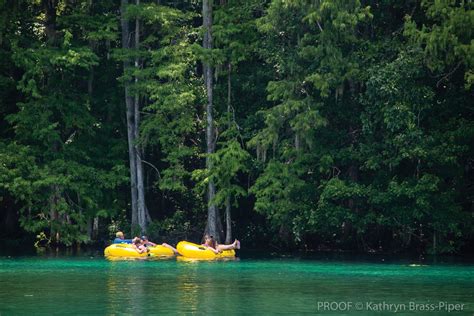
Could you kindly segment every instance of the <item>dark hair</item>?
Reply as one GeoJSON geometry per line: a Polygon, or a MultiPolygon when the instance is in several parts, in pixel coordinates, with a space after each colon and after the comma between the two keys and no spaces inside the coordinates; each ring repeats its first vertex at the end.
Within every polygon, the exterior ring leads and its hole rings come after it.
{"type": "Polygon", "coordinates": [[[207,234],[205,234],[203,238],[205,244],[206,240],[206,239],[210,239],[212,244],[212,247],[215,248],[216,248],[216,244],[217,244],[214,238],[214,236],[207,234]]]}

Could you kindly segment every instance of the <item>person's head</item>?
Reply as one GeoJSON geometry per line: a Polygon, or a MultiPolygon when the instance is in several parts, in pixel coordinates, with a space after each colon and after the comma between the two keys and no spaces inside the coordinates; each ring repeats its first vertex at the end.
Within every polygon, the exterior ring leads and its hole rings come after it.
{"type": "Polygon", "coordinates": [[[141,236],[141,239],[145,242],[149,241],[148,240],[147,236],[141,236]]]}
{"type": "Polygon", "coordinates": [[[119,230],[116,234],[116,238],[124,239],[124,233],[120,231],[119,230]]]}
{"type": "Polygon", "coordinates": [[[215,247],[215,241],[213,236],[208,234],[205,234],[203,240],[204,238],[204,244],[209,245],[207,246],[215,247]]]}
{"type": "Polygon", "coordinates": [[[132,243],[136,245],[138,245],[142,243],[141,239],[137,237],[135,237],[132,239],[132,243]]]}

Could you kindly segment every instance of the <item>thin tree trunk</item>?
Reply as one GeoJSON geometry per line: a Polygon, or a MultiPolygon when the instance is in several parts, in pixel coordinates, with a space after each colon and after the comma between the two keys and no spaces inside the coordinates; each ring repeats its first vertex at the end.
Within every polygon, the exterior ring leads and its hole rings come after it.
{"type": "Polygon", "coordinates": [[[97,217],[94,217],[92,231],[92,235],[95,240],[98,236],[99,230],[99,217],[95,216],[97,217]]]}
{"type": "Polygon", "coordinates": [[[92,97],[93,90],[93,86],[94,72],[92,65],[89,72],[88,85],[88,91],[89,97],[92,97]]]}
{"type": "Polygon", "coordinates": [[[95,218],[89,217],[87,220],[87,235],[89,239],[89,241],[92,241],[97,239],[99,231],[99,217],[93,217],[95,218]]]}
{"type": "MultiPolygon", "coordinates": [[[[228,69],[227,88],[227,113],[229,116],[230,118],[231,111],[231,68],[232,70],[230,61],[228,64],[228,69]]],[[[230,119],[229,120],[229,127],[230,125],[230,119]]]]}
{"type": "MultiPolygon", "coordinates": [[[[212,163],[209,156],[210,154],[214,153],[214,133],[213,110],[213,87],[212,66],[205,61],[204,65],[204,77],[206,86],[207,98],[207,105],[206,109],[207,115],[206,138],[207,148],[206,166],[208,170],[212,170],[212,163]]],[[[217,224],[218,217],[216,204],[212,202],[215,196],[215,185],[213,181],[209,181],[208,188],[208,208],[207,229],[207,233],[214,236],[219,242],[219,235],[217,224]]],[[[213,0],[203,0],[203,24],[204,30],[203,49],[212,49],[212,35],[211,31],[212,25],[212,8],[213,0]]]]}
{"type": "Polygon", "coordinates": [[[44,31],[46,35],[47,40],[49,44],[53,44],[55,43],[57,38],[56,23],[57,14],[56,13],[56,9],[58,0],[43,0],[42,3],[43,7],[45,11],[45,17],[44,24],[45,26],[44,31]]]}
{"type": "MultiPolygon", "coordinates": [[[[227,244],[232,242],[232,231],[231,214],[231,210],[230,195],[227,195],[225,203],[226,211],[225,209],[226,229],[226,234],[225,241],[227,244]]],[[[229,61],[228,65],[227,96],[227,112],[229,123],[228,127],[230,128],[231,126],[231,65],[229,61]]]]}
{"type": "Polygon", "coordinates": [[[88,217],[87,220],[86,227],[87,225],[87,235],[90,243],[93,239],[93,221],[92,217],[88,217]]]}
{"type": "Polygon", "coordinates": [[[149,212],[148,208],[147,208],[145,204],[145,216],[147,223],[151,223],[152,221],[152,219],[149,212]]]}
{"type": "MultiPolygon", "coordinates": [[[[138,142],[139,136],[140,112],[140,99],[138,90],[135,95],[134,106],[134,116],[135,120],[134,131],[134,140],[136,159],[137,188],[137,195],[138,223],[140,227],[142,233],[145,233],[147,228],[146,205],[145,203],[144,178],[142,162],[141,156],[142,152],[140,146],[138,142]]],[[[140,42],[140,22],[137,16],[135,20],[135,50],[138,51],[140,42]]],[[[135,67],[137,72],[139,66],[139,57],[135,57],[135,67]]],[[[139,77],[135,76],[135,84],[138,85],[138,78],[139,77]]],[[[140,1],[136,0],[136,5],[140,5],[140,1]]]]}
{"type": "Polygon", "coordinates": [[[60,190],[58,185],[52,185],[51,188],[52,191],[49,199],[50,215],[50,232],[51,238],[54,238],[56,242],[59,242],[59,238],[60,238],[59,234],[55,227],[55,222],[57,222],[61,220],[59,216],[58,207],[60,196],[60,190]]]}
{"type": "MultiPolygon", "coordinates": [[[[126,107],[127,129],[127,134],[129,155],[130,175],[132,206],[132,219],[131,223],[132,227],[132,233],[138,222],[137,193],[137,183],[136,156],[134,142],[135,138],[134,133],[134,103],[129,91],[129,82],[125,80],[125,99],[126,107]]],[[[125,11],[128,4],[128,0],[121,0],[121,16],[122,38],[122,49],[129,49],[129,38],[130,34],[128,21],[125,17],[125,11]]],[[[130,62],[128,59],[124,59],[123,64],[125,73],[130,67],[130,62]]]]}
{"type": "MultiPolygon", "coordinates": [[[[93,240],[97,239],[98,233],[99,218],[97,217],[93,217],[95,218],[88,217],[87,226],[87,234],[90,243],[93,240]]],[[[94,84],[94,70],[93,66],[91,66],[89,71],[89,75],[87,85],[88,94],[90,99],[92,99],[93,90],[94,84]]],[[[92,5],[93,1],[89,0],[88,2],[89,8],[89,13],[92,17],[92,5]]],[[[91,39],[89,42],[89,46],[93,51],[94,47],[94,43],[91,39]]],[[[79,194],[77,197],[78,201],[78,205],[80,205],[80,199],[79,194]]]]}
{"type": "Polygon", "coordinates": [[[230,243],[232,242],[232,232],[231,213],[231,208],[230,197],[228,196],[227,195],[225,203],[226,205],[226,234],[225,243],[229,244],[230,243]]]}

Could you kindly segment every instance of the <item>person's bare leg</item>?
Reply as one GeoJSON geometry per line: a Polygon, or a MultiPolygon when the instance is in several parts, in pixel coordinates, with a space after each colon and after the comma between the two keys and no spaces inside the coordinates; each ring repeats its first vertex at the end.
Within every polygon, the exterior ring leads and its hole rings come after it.
{"type": "Polygon", "coordinates": [[[174,250],[172,251],[176,254],[179,254],[177,250],[177,249],[170,245],[166,243],[162,243],[162,247],[163,246],[172,250],[174,250]]]}
{"type": "Polygon", "coordinates": [[[240,249],[240,244],[238,240],[235,240],[234,243],[227,245],[223,245],[219,244],[217,247],[217,250],[221,251],[228,250],[236,249],[240,249]]]}

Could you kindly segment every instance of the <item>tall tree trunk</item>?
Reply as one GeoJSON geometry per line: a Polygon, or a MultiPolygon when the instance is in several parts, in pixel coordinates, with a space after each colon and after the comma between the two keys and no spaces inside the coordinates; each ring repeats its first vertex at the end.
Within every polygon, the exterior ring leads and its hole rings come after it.
{"type": "Polygon", "coordinates": [[[89,239],[89,241],[92,241],[97,239],[99,231],[99,217],[93,217],[95,218],[89,217],[87,220],[87,235],[89,239]]]}
{"type": "MultiPolygon", "coordinates": [[[[231,214],[231,210],[230,195],[227,195],[225,203],[226,211],[225,209],[226,230],[226,234],[225,241],[227,244],[232,242],[232,233],[231,214]]],[[[230,128],[232,123],[231,122],[231,64],[229,61],[228,65],[227,96],[227,113],[229,122],[228,128],[230,128]]]]}
{"type": "MultiPolygon", "coordinates": [[[[96,239],[98,235],[98,217],[94,217],[92,220],[92,217],[88,216],[86,225],[87,235],[90,243],[91,242],[96,239]]],[[[89,72],[87,84],[87,88],[89,99],[92,103],[93,98],[94,78],[94,68],[95,67],[91,66],[89,72]]],[[[88,0],[88,12],[89,16],[93,16],[92,8],[93,0],[88,0]]],[[[95,43],[93,40],[89,40],[89,48],[93,51],[95,47],[95,43]]],[[[80,195],[77,193],[77,204],[80,205],[81,203],[80,195]]],[[[81,208],[80,210],[81,214],[82,212],[81,208]]]]}
{"type": "MultiPolygon", "coordinates": [[[[140,98],[138,90],[135,95],[134,106],[134,116],[135,120],[134,131],[134,140],[136,159],[137,188],[137,211],[138,223],[140,227],[142,233],[145,233],[147,228],[147,223],[146,208],[144,186],[144,178],[142,160],[141,156],[142,152],[141,147],[138,142],[139,136],[140,112],[140,98]]],[[[138,51],[140,43],[140,22],[138,16],[135,20],[135,50],[138,51]]],[[[137,72],[139,66],[139,57],[135,57],[135,67],[137,72]]],[[[135,84],[139,83],[138,82],[138,78],[139,77],[135,76],[135,84]]],[[[136,5],[140,4],[140,0],[136,0],[136,5]]]]}
{"type": "MultiPolygon", "coordinates": [[[[205,61],[203,66],[204,70],[204,77],[206,86],[207,98],[207,105],[206,109],[207,115],[206,138],[207,149],[206,166],[208,170],[212,170],[212,163],[209,156],[210,154],[214,153],[214,133],[213,110],[213,87],[212,66],[205,61]]],[[[215,196],[215,185],[213,181],[209,181],[208,188],[208,206],[207,233],[214,236],[219,242],[218,219],[217,207],[212,201],[215,196]]],[[[203,49],[212,49],[212,34],[211,30],[212,26],[212,10],[213,0],[203,0],[203,24],[204,30],[203,49]]]]}
{"type": "Polygon", "coordinates": [[[47,40],[49,44],[53,44],[55,43],[57,38],[56,23],[56,19],[57,15],[56,13],[56,9],[58,2],[58,0],[43,0],[42,5],[45,11],[45,26],[44,30],[46,35],[47,40]]]}
{"type": "MultiPolygon", "coordinates": [[[[56,29],[57,7],[57,0],[43,0],[42,4],[44,11],[45,16],[44,29],[47,41],[47,46],[55,46],[56,42],[56,37],[57,33],[56,29]]],[[[57,243],[60,237],[58,231],[56,230],[55,223],[61,220],[59,215],[58,208],[58,204],[61,196],[60,187],[55,184],[50,186],[50,190],[51,190],[49,198],[50,234],[51,238],[54,238],[57,243]]],[[[51,150],[56,153],[60,152],[59,151],[60,143],[54,142],[51,147],[51,150]]]]}
{"type": "Polygon", "coordinates": [[[99,218],[97,215],[95,218],[94,216],[93,225],[92,234],[94,239],[96,239],[98,237],[99,231],[99,218]]]}
{"type": "MultiPolygon", "coordinates": [[[[132,233],[138,222],[137,193],[137,171],[136,156],[134,142],[135,137],[134,136],[134,101],[130,94],[129,89],[130,84],[127,79],[125,82],[125,98],[126,108],[127,130],[128,147],[129,153],[130,176],[132,207],[132,233]]],[[[124,50],[130,48],[129,42],[130,34],[128,21],[125,17],[126,8],[128,4],[128,0],[121,0],[121,16],[122,38],[122,47],[124,50]]],[[[130,62],[126,57],[123,62],[124,70],[125,73],[130,67],[130,62]]]]}

